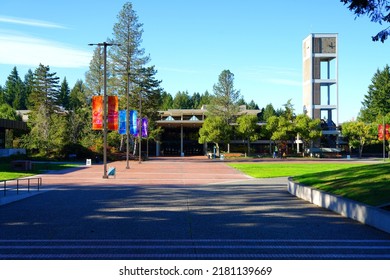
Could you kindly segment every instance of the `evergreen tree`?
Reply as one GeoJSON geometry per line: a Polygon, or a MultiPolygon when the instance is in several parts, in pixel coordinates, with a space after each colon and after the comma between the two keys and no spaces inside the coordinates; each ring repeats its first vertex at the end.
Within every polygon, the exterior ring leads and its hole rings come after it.
{"type": "Polygon", "coordinates": [[[38,111],[42,105],[49,115],[58,107],[59,103],[59,79],[56,75],[56,73],[50,73],[50,67],[40,64],[38,68],[35,71],[33,77],[33,86],[32,91],[29,97],[30,110],[38,111]]]}
{"type": "Polygon", "coordinates": [[[363,121],[368,122],[374,122],[378,116],[384,116],[390,112],[390,68],[387,64],[384,69],[381,71],[378,69],[374,75],[368,88],[368,92],[364,97],[364,99],[362,103],[363,107],[360,113],[360,117],[363,121]]]}
{"type": "Polygon", "coordinates": [[[66,77],[62,81],[59,94],[58,103],[61,107],[67,110],[68,108],[69,110],[69,100],[70,90],[66,77]]]}
{"type": "Polygon", "coordinates": [[[103,95],[104,77],[104,63],[103,52],[102,54],[103,49],[99,46],[97,46],[94,51],[94,53],[91,61],[89,67],[89,71],[86,72],[86,83],[89,94],[88,94],[90,97],[94,95],[103,95]]]}
{"type": "Polygon", "coordinates": [[[161,104],[160,108],[161,110],[165,110],[172,109],[173,107],[173,100],[172,95],[164,91],[161,95],[161,99],[160,104],[161,104]]]}
{"type": "Polygon", "coordinates": [[[187,91],[186,92],[182,91],[184,92],[178,91],[180,92],[177,92],[173,100],[172,108],[175,109],[190,109],[192,108],[191,99],[187,91]]]}
{"type": "Polygon", "coordinates": [[[211,102],[212,98],[213,98],[211,94],[206,90],[204,94],[201,95],[200,103],[200,107],[204,105],[208,105],[212,103],[211,102]]]}
{"type": "Polygon", "coordinates": [[[56,73],[50,73],[50,69],[49,66],[43,66],[41,63],[35,71],[33,77],[33,84],[32,91],[29,97],[29,101],[31,112],[28,123],[31,130],[29,135],[23,138],[24,146],[37,151],[45,155],[49,155],[51,153],[59,150],[65,143],[63,138],[66,134],[65,117],[58,113],[59,89],[59,79],[56,75],[56,73]]]}
{"type": "Polygon", "coordinates": [[[267,122],[270,117],[275,116],[276,116],[276,112],[272,104],[271,103],[267,105],[264,110],[263,117],[263,121],[267,122]]]}
{"type": "Polygon", "coordinates": [[[198,92],[194,93],[191,97],[191,108],[194,109],[198,109],[202,106],[201,101],[201,95],[198,92]]]}
{"type": "Polygon", "coordinates": [[[73,144],[80,144],[84,138],[89,138],[93,132],[90,128],[91,124],[91,117],[92,119],[91,111],[87,103],[86,88],[82,80],[78,80],[75,84],[70,93],[69,98],[69,111],[67,115],[67,127],[68,133],[66,138],[68,143],[73,144]]]}
{"type": "Polygon", "coordinates": [[[5,98],[4,91],[1,85],[0,86],[0,105],[6,103],[5,98]]]}
{"type": "Polygon", "coordinates": [[[146,63],[150,60],[149,56],[145,56],[145,51],[141,46],[143,29],[142,28],[142,24],[138,22],[138,17],[130,2],[126,2],[117,17],[118,21],[113,28],[113,39],[109,40],[116,45],[111,46],[109,50],[109,54],[113,77],[109,83],[118,90],[118,95],[124,95],[126,90],[129,85],[129,77],[132,84],[136,84],[143,77],[138,77],[137,74],[143,72],[138,70],[146,65],[146,63]]]}
{"type": "Polygon", "coordinates": [[[87,107],[87,98],[86,87],[83,82],[82,80],[77,80],[69,95],[69,109],[74,110],[78,109],[79,108],[87,107]]]}
{"type": "Polygon", "coordinates": [[[33,88],[33,79],[34,75],[31,69],[30,68],[26,74],[25,73],[24,80],[24,86],[25,98],[23,104],[23,109],[25,109],[29,108],[28,100],[33,88]]]}
{"type": "Polygon", "coordinates": [[[251,100],[251,102],[247,105],[247,109],[252,110],[259,110],[259,106],[253,101],[255,100],[251,100]]]}
{"type": "Polygon", "coordinates": [[[218,83],[214,85],[213,89],[214,91],[214,96],[208,109],[211,116],[220,116],[228,124],[233,121],[238,111],[238,102],[240,98],[240,91],[234,89],[234,74],[227,70],[225,70],[220,73],[218,80],[218,83]]]}
{"type": "Polygon", "coordinates": [[[241,96],[237,102],[237,105],[240,106],[245,105],[247,108],[247,104],[243,96],[241,96]]]}
{"type": "Polygon", "coordinates": [[[5,99],[7,103],[17,110],[23,108],[24,100],[25,100],[24,91],[24,86],[22,81],[19,75],[16,67],[14,67],[7,79],[5,86],[5,99]]]}
{"type": "Polygon", "coordinates": [[[133,108],[139,108],[139,98],[141,94],[142,117],[148,117],[149,121],[157,120],[158,116],[158,110],[160,106],[161,94],[162,90],[160,86],[161,81],[157,80],[155,76],[157,72],[153,66],[139,69],[137,72],[139,79],[137,86],[134,89],[133,97],[130,102],[130,106],[133,108]]]}

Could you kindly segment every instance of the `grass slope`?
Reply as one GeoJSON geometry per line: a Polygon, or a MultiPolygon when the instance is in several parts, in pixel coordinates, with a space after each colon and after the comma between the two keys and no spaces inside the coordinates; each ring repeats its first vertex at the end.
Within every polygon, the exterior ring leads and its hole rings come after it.
{"type": "Polygon", "coordinates": [[[321,163],[266,163],[256,164],[241,163],[229,165],[253,177],[258,178],[287,177],[292,177],[295,181],[305,185],[314,187],[321,190],[365,203],[370,205],[377,206],[390,203],[390,167],[389,163],[375,164],[321,163]]]}
{"type": "Polygon", "coordinates": [[[11,165],[11,163],[0,163],[0,180],[10,180],[25,177],[44,173],[49,170],[60,170],[79,166],[78,164],[56,163],[33,163],[32,166],[32,170],[30,171],[13,171],[11,165]]]}

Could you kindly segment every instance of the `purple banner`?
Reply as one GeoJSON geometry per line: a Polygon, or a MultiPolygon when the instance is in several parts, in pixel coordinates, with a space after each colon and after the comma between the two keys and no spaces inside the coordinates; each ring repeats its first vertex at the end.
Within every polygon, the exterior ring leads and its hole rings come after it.
{"type": "Polygon", "coordinates": [[[141,132],[142,137],[147,138],[148,136],[148,119],[146,118],[142,118],[142,125],[141,129],[142,133],[141,132]]]}

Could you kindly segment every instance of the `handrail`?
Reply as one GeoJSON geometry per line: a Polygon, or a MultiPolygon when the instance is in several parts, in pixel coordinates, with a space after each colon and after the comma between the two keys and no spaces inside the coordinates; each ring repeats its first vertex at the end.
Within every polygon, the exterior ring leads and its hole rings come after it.
{"type": "MultiPolygon", "coordinates": [[[[21,178],[10,180],[4,180],[0,181],[0,184],[2,181],[3,185],[3,195],[6,196],[7,188],[7,182],[15,182],[16,180],[16,191],[18,195],[19,193],[20,186],[19,183],[21,181],[27,181],[27,189],[29,193],[30,191],[30,181],[33,180],[37,180],[37,191],[39,191],[41,186],[42,186],[42,178],[40,177],[35,177],[33,178],[21,178]]],[[[8,190],[13,188],[9,187],[8,190]]]]}

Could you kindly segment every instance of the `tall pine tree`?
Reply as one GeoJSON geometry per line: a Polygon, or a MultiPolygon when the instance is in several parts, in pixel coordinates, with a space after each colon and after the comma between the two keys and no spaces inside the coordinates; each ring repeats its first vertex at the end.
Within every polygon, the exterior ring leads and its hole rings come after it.
{"type": "Polygon", "coordinates": [[[101,95],[103,94],[104,78],[104,65],[103,67],[104,61],[102,50],[103,52],[103,50],[101,46],[97,46],[94,51],[92,59],[89,66],[89,71],[86,72],[86,76],[85,78],[88,91],[90,97],[93,95],[101,95]]]}
{"type": "Polygon", "coordinates": [[[219,116],[228,124],[234,120],[237,113],[239,109],[238,106],[238,102],[240,98],[240,91],[234,88],[234,74],[228,70],[225,70],[220,73],[218,80],[218,83],[214,85],[213,89],[214,91],[214,98],[212,99],[211,106],[208,107],[211,116],[219,116]]]}
{"type": "Polygon", "coordinates": [[[370,122],[374,122],[378,116],[382,117],[389,113],[390,113],[390,68],[387,64],[383,70],[378,70],[374,75],[368,88],[368,92],[364,97],[364,99],[362,103],[363,107],[360,113],[360,117],[363,121],[370,122]]]}
{"type": "Polygon", "coordinates": [[[60,94],[59,77],[57,77],[55,72],[50,74],[50,67],[40,64],[38,68],[35,71],[33,77],[33,86],[32,91],[29,97],[30,110],[38,111],[39,108],[43,106],[47,110],[48,114],[50,114],[57,109],[60,101],[59,96],[60,94]]]}
{"type": "Polygon", "coordinates": [[[5,99],[7,103],[17,110],[22,109],[24,109],[25,99],[24,89],[24,85],[19,75],[16,67],[14,67],[11,73],[8,77],[5,86],[5,99]]]}
{"type": "Polygon", "coordinates": [[[40,65],[34,72],[32,90],[29,99],[29,103],[31,111],[28,124],[31,130],[30,134],[26,137],[24,139],[25,146],[30,149],[36,150],[45,155],[46,155],[60,148],[59,146],[64,144],[62,138],[65,134],[65,126],[64,117],[59,114],[59,79],[56,75],[56,73],[51,73],[49,66],[40,65]]]}
{"type": "Polygon", "coordinates": [[[143,71],[139,71],[139,69],[145,66],[150,59],[149,56],[145,56],[145,51],[141,46],[143,30],[142,28],[142,24],[138,22],[138,17],[130,2],[126,2],[117,17],[118,21],[113,28],[113,37],[111,41],[115,44],[109,48],[109,58],[113,76],[109,83],[117,90],[119,95],[123,95],[126,94],[126,90],[129,85],[129,77],[131,83],[134,84],[138,83],[143,77],[136,76],[143,71]]]}
{"type": "Polygon", "coordinates": [[[70,90],[66,77],[65,77],[62,82],[61,85],[58,100],[58,105],[67,110],[69,109],[69,100],[70,90]]]}

